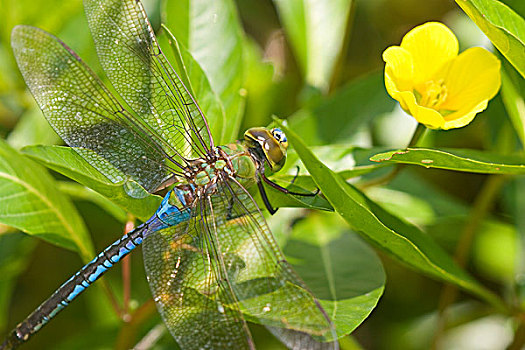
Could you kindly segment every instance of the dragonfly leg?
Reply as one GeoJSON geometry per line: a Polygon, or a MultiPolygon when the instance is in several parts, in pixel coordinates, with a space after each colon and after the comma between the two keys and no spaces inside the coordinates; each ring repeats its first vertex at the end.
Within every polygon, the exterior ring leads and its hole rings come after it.
{"type": "Polygon", "coordinates": [[[263,185],[261,181],[257,181],[257,183],[261,196],[262,199],[265,206],[271,215],[275,214],[277,211],[277,209],[274,209],[270,202],[268,198],[265,190],[263,185]]]}
{"type": "Polygon", "coordinates": [[[315,192],[311,193],[300,193],[292,191],[289,190],[268,179],[264,173],[261,173],[260,175],[263,181],[272,187],[286,194],[289,194],[299,196],[313,197],[319,194],[320,190],[318,188],[315,192]]]}
{"type": "Polygon", "coordinates": [[[297,169],[296,173],[291,182],[291,184],[293,184],[297,178],[299,174],[300,170],[300,168],[297,164],[296,169],[297,169]]]}

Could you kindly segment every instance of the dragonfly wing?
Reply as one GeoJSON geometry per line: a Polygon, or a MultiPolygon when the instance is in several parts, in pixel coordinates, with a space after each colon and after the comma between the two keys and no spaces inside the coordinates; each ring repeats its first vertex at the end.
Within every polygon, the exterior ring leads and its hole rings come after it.
{"type": "Polygon", "coordinates": [[[20,70],[35,99],[53,128],[69,146],[81,148],[77,150],[86,160],[112,180],[118,181],[122,173],[132,178],[150,191],[156,189],[169,174],[175,171],[164,164],[165,154],[161,146],[139,126],[134,123],[130,116],[97,77],[71,49],[56,37],[38,28],[27,26],[16,26],[12,33],[12,46],[20,70]],[[91,155],[87,150],[91,150],[109,162],[111,166],[91,155]]]}
{"type": "Polygon", "coordinates": [[[209,197],[205,214],[207,231],[205,235],[211,258],[220,277],[227,280],[239,304],[240,309],[246,319],[276,329],[273,333],[279,335],[289,347],[296,349],[337,349],[337,343],[324,344],[313,339],[324,340],[335,339],[335,330],[327,315],[318,302],[286,261],[271,233],[262,214],[250,194],[234,178],[217,183],[216,192],[209,197]]]}
{"type": "Polygon", "coordinates": [[[142,5],[137,0],[85,0],[84,3],[89,24],[101,64],[115,88],[144,124],[152,133],[157,134],[165,141],[164,147],[172,159],[182,163],[185,158],[203,157],[213,146],[212,139],[207,122],[199,107],[165,57],[160,48],[142,5]]]}
{"type": "Polygon", "coordinates": [[[290,329],[276,327],[272,327],[268,326],[269,331],[284,344],[290,349],[311,350],[334,350],[338,349],[338,344],[334,342],[320,342],[315,339],[315,337],[308,333],[297,331],[290,329]]]}
{"type": "Polygon", "coordinates": [[[144,241],[143,246],[144,262],[148,280],[158,308],[166,325],[183,350],[194,349],[250,349],[254,348],[246,323],[236,305],[234,297],[226,282],[217,275],[206,241],[201,233],[205,230],[203,221],[197,217],[201,215],[193,215],[192,219],[167,229],[151,233],[144,241]]]}

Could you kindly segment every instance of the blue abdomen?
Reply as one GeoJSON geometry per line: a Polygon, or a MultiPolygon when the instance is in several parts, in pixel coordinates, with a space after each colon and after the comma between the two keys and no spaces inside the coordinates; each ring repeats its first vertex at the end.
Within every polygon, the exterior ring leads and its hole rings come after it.
{"type": "Polygon", "coordinates": [[[164,198],[160,206],[153,217],[147,222],[150,224],[155,226],[152,231],[160,230],[177,225],[185,221],[188,221],[191,217],[191,211],[188,207],[184,196],[188,191],[178,188],[174,188],[168,192],[164,198]]]}

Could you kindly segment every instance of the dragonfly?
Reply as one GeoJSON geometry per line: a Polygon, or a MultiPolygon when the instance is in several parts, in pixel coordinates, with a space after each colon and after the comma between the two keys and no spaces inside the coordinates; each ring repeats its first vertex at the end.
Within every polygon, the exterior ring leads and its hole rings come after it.
{"type": "Polygon", "coordinates": [[[69,279],[8,335],[0,349],[12,349],[24,343],[122,258],[141,245],[147,278],[158,309],[166,326],[182,349],[255,349],[246,321],[265,325],[291,349],[338,349],[335,328],[324,309],[289,265],[271,233],[260,208],[249,191],[252,187],[260,192],[266,208],[275,213],[264,191],[263,182],[293,195],[266,177],[281,169],[286,159],[287,138],[280,129],[253,128],[246,131],[242,140],[216,147],[207,120],[196,101],[163,54],[141,3],[137,0],[84,0],[84,6],[100,62],[113,87],[125,103],[120,102],[83,61],[62,41],[41,29],[22,25],[15,27],[12,33],[12,47],[20,70],[31,92],[50,124],[66,143],[89,163],[115,183],[129,178],[151,193],[168,190],[160,206],[151,218],[110,245],[69,279]]]}

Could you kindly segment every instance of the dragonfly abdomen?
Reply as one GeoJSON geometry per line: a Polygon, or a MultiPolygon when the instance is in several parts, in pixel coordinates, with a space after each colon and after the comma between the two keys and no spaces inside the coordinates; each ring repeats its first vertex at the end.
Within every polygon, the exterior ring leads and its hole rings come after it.
{"type": "Polygon", "coordinates": [[[150,228],[149,232],[153,232],[173,226],[177,225],[183,222],[188,221],[191,217],[191,210],[187,203],[192,201],[194,188],[192,185],[187,185],[185,184],[174,188],[167,193],[158,209],[153,217],[146,222],[150,228]]]}
{"type": "Polygon", "coordinates": [[[30,315],[13,330],[5,341],[0,346],[0,350],[12,349],[26,341],[35,333],[46,324],[89,286],[99,278],[110,268],[133,250],[140,245],[150,229],[150,224],[145,223],[122,237],[104,250],[95,258],[91,262],[87,264],[55,291],[52,296],[45,301],[30,315]]]}

